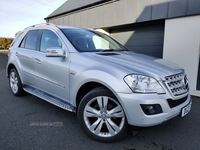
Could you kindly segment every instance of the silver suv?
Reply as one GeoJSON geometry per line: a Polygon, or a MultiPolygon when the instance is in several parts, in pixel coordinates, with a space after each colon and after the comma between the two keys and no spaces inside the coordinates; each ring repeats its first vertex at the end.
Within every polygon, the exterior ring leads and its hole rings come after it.
{"type": "Polygon", "coordinates": [[[102,33],[93,30],[63,26],[57,26],[53,24],[41,24],[29,27],[19,33],[11,45],[8,56],[7,71],[7,75],[9,79],[9,83],[12,93],[16,96],[22,95],[25,91],[66,110],[76,113],[81,126],[85,133],[90,137],[98,141],[105,142],[112,142],[122,138],[127,134],[128,125],[139,127],[147,127],[157,125],[177,116],[185,116],[190,110],[192,103],[191,97],[189,94],[189,87],[187,78],[185,72],[176,65],[164,60],[136,53],[129,50],[110,37],[102,33]]]}

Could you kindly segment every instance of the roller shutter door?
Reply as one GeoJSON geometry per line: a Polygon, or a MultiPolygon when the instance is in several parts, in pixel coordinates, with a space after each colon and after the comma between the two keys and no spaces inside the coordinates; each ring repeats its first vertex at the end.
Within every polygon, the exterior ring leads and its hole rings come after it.
{"type": "Polygon", "coordinates": [[[110,36],[112,37],[124,45],[129,49],[139,53],[147,54],[148,55],[157,57],[162,58],[163,52],[164,31],[164,22],[160,23],[152,24],[146,24],[129,27],[123,27],[116,29],[110,29],[110,36]]]}

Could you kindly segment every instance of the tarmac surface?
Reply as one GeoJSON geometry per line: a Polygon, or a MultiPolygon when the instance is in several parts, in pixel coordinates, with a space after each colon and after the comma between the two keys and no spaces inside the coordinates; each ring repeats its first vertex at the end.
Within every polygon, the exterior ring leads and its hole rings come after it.
{"type": "Polygon", "coordinates": [[[15,97],[11,92],[5,72],[7,57],[5,54],[0,54],[0,150],[73,150],[112,150],[110,149],[117,150],[200,150],[200,98],[192,96],[193,102],[192,108],[189,114],[182,118],[181,117],[177,117],[161,125],[146,129],[141,131],[135,136],[129,133],[123,140],[115,143],[101,143],[94,141],[86,136],[83,132],[77,120],[76,114],[66,111],[40,99],[34,96],[27,94],[21,97],[15,97]]]}

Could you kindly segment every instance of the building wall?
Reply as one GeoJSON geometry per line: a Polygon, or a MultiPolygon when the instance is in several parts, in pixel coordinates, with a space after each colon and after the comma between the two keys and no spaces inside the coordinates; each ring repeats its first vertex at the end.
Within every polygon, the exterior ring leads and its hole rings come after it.
{"type": "Polygon", "coordinates": [[[187,17],[171,19],[166,20],[165,25],[164,46],[163,54],[163,58],[171,61],[174,62],[185,69],[186,73],[187,73],[191,88],[191,92],[193,92],[196,90],[197,82],[197,78],[199,66],[200,48],[200,15],[196,16],[187,17]]]}
{"type": "Polygon", "coordinates": [[[138,23],[163,19],[170,18],[179,17],[196,14],[200,14],[200,0],[111,0],[113,1],[108,1],[104,3],[89,7],[84,9],[80,9],[73,12],[66,13],[65,15],[54,17],[47,18],[47,22],[54,23],[60,25],[67,25],[79,27],[94,28],[104,28],[123,25],[127,24],[138,23]]]}

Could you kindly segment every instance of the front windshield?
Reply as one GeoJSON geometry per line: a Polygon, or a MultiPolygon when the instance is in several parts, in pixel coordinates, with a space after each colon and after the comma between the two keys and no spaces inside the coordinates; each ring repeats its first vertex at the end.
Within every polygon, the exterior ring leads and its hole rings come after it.
{"type": "Polygon", "coordinates": [[[93,52],[112,51],[116,51],[114,50],[121,51],[127,51],[127,49],[123,46],[108,36],[100,32],[96,31],[92,31],[85,29],[69,29],[63,28],[65,29],[61,29],[62,31],[74,47],[80,52],[93,52]]]}

